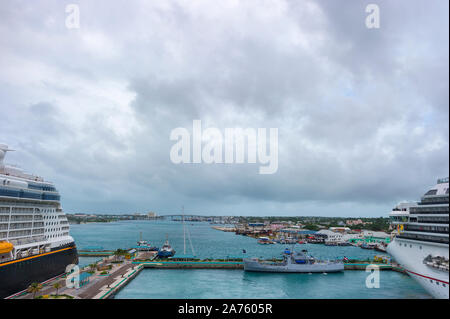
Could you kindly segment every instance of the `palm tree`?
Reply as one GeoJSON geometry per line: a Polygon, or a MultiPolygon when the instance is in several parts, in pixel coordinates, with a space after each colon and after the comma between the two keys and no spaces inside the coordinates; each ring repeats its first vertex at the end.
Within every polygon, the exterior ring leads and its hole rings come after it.
{"type": "Polygon", "coordinates": [[[35,282],[34,282],[28,287],[27,291],[30,293],[33,293],[33,299],[35,299],[35,297],[36,293],[40,291],[42,288],[42,284],[35,282]]]}
{"type": "Polygon", "coordinates": [[[126,252],[128,251],[118,248],[120,249],[117,249],[114,253],[114,257],[115,261],[120,261],[120,256],[122,256],[128,253],[126,252]]]}
{"type": "Polygon", "coordinates": [[[96,264],[91,264],[89,265],[90,269],[90,270],[95,272],[96,266],[96,264]]]}
{"type": "Polygon", "coordinates": [[[55,287],[56,291],[56,296],[58,296],[58,291],[61,287],[62,289],[62,283],[60,282],[56,282],[53,286],[54,289],[55,287]]]}

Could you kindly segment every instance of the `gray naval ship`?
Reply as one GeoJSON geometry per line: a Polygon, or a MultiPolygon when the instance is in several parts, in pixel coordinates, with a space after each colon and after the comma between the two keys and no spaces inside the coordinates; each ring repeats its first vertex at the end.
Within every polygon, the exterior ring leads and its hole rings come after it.
{"type": "Polygon", "coordinates": [[[283,261],[279,262],[262,261],[257,258],[244,259],[244,271],[265,272],[275,272],[298,273],[307,273],[320,272],[324,273],[333,272],[339,272],[344,270],[344,263],[341,261],[320,261],[314,257],[307,255],[307,250],[302,250],[302,252],[296,252],[286,249],[283,253],[283,261]]]}

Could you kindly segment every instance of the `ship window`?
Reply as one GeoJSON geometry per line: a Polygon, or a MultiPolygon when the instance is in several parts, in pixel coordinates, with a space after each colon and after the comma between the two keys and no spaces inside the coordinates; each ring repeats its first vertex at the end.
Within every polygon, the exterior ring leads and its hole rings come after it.
{"type": "Polygon", "coordinates": [[[433,280],[430,279],[430,282],[433,283],[433,280]]]}
{"type": "Polygon", "coordinates": [[[436,281],[436,284],[439,285],[439,282],[436,281]]]}
{"type": "Polygon", "coordinates": [[[433,190],[429,190],[425,195],[436,195],[437,191],[437,189],[431,189],[433,190]]]}

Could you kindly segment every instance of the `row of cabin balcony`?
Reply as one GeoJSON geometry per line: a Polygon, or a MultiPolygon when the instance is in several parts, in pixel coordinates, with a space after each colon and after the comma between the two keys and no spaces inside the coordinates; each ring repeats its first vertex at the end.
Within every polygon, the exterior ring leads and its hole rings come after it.
{"type": "Polygon", "coordinates": [[[405,232],[404,232],[396,236],[399,238],[413,240],[428,242],[433,242],[443,244],[447,244],[448,246],[449,241],[448,234],[447,236],[443,236],[425,235],[423,233],[405,232]]]}
{"type": "Polygon", "coordinates": [[[18,208],[25,208],[32,207],[40,211],[40,210],[45,209],[56,209],[56,211],[58,211],[57,206],[58,203],[46,203],[39,200],[37,202],[30,199],[23,199],[17,198],[18,199],[3,197],[0,196],[0,207],[5,207],[9,209],[11,206],[13,209],[18,208]],[[24,200],[28,201],[24,203],[24,200]]]}
{"type": "Polygon", "coordinates": [[[449,195],[433,195],[435,196],[430,196],[422,197],[420,203],[419,201],[418,205],[422,205],[441,204],[448,204],[449,202],[449,195]]]}
{"type": "MultiPolygon", "coordinates": [[[[29,222],[25,223],[11,223],[9,229],[28,228],[40,228],[44,227],[44,223],[42,222],[32,223],[34,222],[29,222]]],[[[0,224],[0,229],[8,229],[8,224],[0,224]]]]}
{"type": "Polygon", "coordinates": [[[18,238],[8,240],[15,246],[20,245],[30,244],[38,242],[42,242],[47,241],[46,237],[42,234],[34,234],[32,237],[18,238]]]}
{"type": "Polygon", "coordinates": [[[448,234],[449,229],[448,225],[446,226],[426,226],[410,224],[406,224],[404,229],[406,230],[404,231],[424,232],[436,233],[443,234],[448,234]]]}

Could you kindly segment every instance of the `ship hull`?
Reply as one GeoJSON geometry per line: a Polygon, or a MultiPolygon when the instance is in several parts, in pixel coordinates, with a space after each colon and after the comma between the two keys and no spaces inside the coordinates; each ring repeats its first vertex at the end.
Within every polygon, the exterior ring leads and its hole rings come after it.
{"type": "Polygon", "coordinates": [[[258,261],[252,260],[248,260],[244,259],[244,271],[261,272],[265,272],[288,273],[310,273],[319,272],[317,273],[339,272],[344,270],[344,263],[326,263],[304,264],[290,264],[284,265],[282,264],[278,265],[262,263],[258,261]]]}
{"type": "Polygon", "coordinates": [[[31,283],[36,282],[40,283],[57,276],[65,273],[67,265],[72,264],[78,264],[78,256],[76,247],[74,243],[57,248],[47,253],[20,259],[0,264],[0,298],[5,298],[28,288],[31,283]]]}
{"type": "Polygon", "coordinates": [[[399,238],[395,238],[387,247],[387,251],[405,270],[416,281],[430,294],[435,298],[442,299],[449,299],[449,275],[448,271],[439,270],[426,265],[423,261],[428,255],[439,256],[445,256],[448,260],[449,256],[449,250],[448,245],[438,244],[426,242],[421,242],[399,238]]]}
{"type": "Polygon", "coordinates": [[[158,257],[163,258],[171,257],[175,255],[175,251],[158,251],[158,257]]]}

